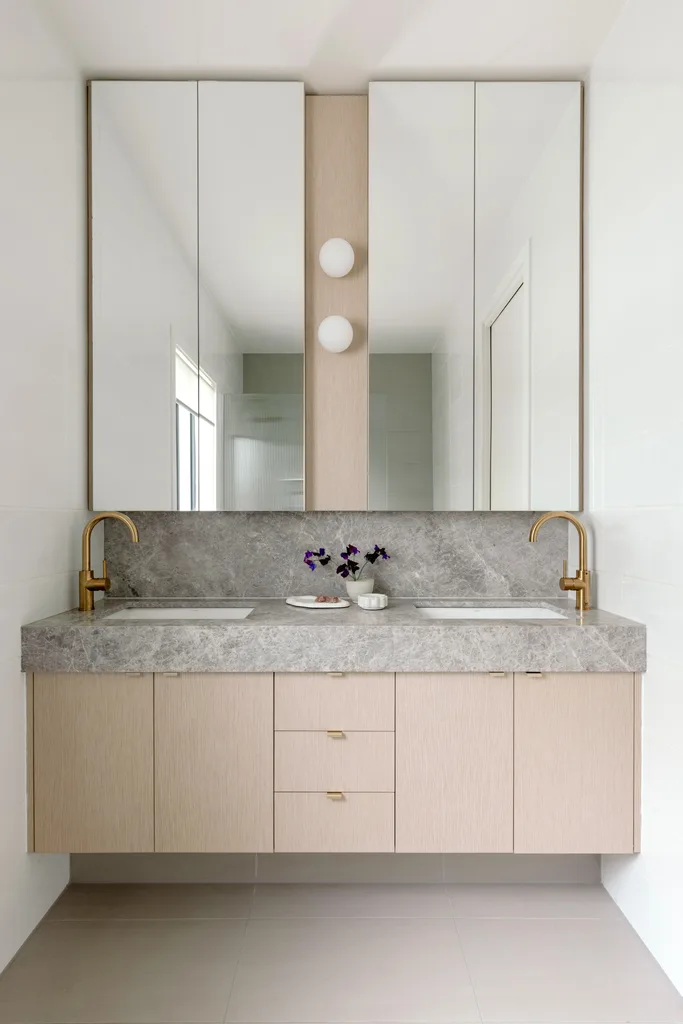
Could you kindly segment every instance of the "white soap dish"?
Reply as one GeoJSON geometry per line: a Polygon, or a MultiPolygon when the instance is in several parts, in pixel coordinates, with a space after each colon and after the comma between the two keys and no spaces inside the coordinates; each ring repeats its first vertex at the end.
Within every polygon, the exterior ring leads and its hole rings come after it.
{"type": "Polygon", "coordinates": [[[294,607],[312,610],[328,610],[346,608],[350,607],[350,601],[344,598],[338,598],[334,601],[330,601],[322,602],[318,601],[315,595],[307,595],[305,596],[291,596],[286,598],[286,604],[294,607]]]}
{"type": "Polygon", "coordinates": [[[365,610],[379,610],[386,609],[388,605],[388,598],[386,594],[376,593],[362,594],[358,596],[358,606],[365,610]]]}

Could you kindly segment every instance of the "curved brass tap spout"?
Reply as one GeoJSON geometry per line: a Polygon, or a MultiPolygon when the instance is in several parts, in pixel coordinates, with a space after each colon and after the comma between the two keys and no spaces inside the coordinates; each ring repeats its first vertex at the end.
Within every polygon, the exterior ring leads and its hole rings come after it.
{"type": "Polygon", "coordinates": [[[84,611],[91,611],[94,607],[94,591],[108,591],[111,586],[111,582],[107,575],[107,569],[106,560],[103,559],[102,578],[95,578],[91,565],[91,537],[94,527],[101,521],[109,518],[119,520],[127,525],[133,542],[139,542],[139,535],[137,527],[131,519],[123,513],[117,512],[102,512],[93,517],[84,528],[82,539],[82,568],[79,574],[79,610],[84,611]]]}
{"type": "Polygon", "coordinates": [[[535,521],[531,528],[529,538],[530,542],[536,542],[539,528],[550,520],[558,518],[564,519],[573,524],[578,532],[579,540],[579,567],[575,577],[567,577],[567,560],[564,561],[564,571],[559,583],[560,589],[564,591],[576,591],[576,609],[582,612],[590,609],[590,572],[587,568],[587,534],[584,524],[573,514],[562,511],[546,512],[535,521]]]}

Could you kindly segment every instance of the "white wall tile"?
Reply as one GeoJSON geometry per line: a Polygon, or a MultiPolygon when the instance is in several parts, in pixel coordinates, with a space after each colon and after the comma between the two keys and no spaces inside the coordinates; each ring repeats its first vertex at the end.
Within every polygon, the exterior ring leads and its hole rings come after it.
{"type": "Polygon", "coordinates": [[[86,515],[86,473],[85,144],[84,84],[33,0],[4,0],[0,6],[0,144],[3,173],[0,188],[0,221],[2,225],[0,331],[3,363],[0,381],[0,713],[0,971],[8,962],[69,880],[69,858],[27,854],[25,681],[20,669],[20,624],[73,606],[77,596],[78,540],[86,515]]]}
{"type": "Polygon", "coordinates": [[[683,211],[683,67],[680,60],[680,40],[683,35],[683,7],[675,0],[627,0],[591,71],[588,93],[587,186],[587,513],[599,606],[644,622],[648,628],[648,667],[643,690],[643,819],[642,856],[603,858],[603,875],[606,886],[675,983],[683,991],[683,760],[679,728],[683,717],[683,433],[683,321],[678,314],[682,265],[680,236],[683,211]]]}

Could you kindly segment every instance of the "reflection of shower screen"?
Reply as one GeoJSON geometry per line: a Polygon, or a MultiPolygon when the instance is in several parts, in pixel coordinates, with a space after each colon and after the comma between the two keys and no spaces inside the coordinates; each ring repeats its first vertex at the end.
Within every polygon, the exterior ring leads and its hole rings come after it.
{"type": "Polygon", "coordinates": [[[226,395],[226,472],[225,476],[226,496],[226,507],[241,511],[269,509],[294,511],[303,509],[302,425],[302,395],[265,394],[261,395],[226,395]]]}

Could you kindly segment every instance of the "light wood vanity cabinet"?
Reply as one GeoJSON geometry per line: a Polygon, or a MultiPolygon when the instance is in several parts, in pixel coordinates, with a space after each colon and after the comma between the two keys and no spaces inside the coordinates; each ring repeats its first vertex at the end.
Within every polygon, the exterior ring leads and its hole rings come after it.
{"type": "Polygon", "coordinates": [[[273,674],[164,674],[155,676],[155,848],[157,852],[261,852],[273,850],[273,674]]]}
{"type": "Polygon", "coordinates": [[[515,853],[629,853],[638,848],[639,798],[638,790],[640,731],[639,697],[641,680],[631,674],[559,674],[515,675],[515,751],[514,772],[515,794],[515,853]]]}
{"type": "Polygon", "coordinates": [[[513,676],[480,674],[398,674],[396,678],[396,850],[400,852],[513,852],[513,676]]]}
{"type": "Polygon", "coordinates": [[[36,852],[145,852],[154,850],[153,675],[35,674],[33,682],[33,789],[34,847],[36,852]]]}
{"type": "Polygon", "coordinates": [[[29,773],[32,777],[30,833],[36,852],[414,852],[629,853],[639,848],[640,677],[632,674],[409,674],[374,673],[270,674],[35,675],[29,707],[29,773]]]}
{"type": "Polygon", "coordinates": [[[392,852],[394,848],[394,758],[395,686],[393,673],[351,673],[291,674],[275,675],[275,852],[392,852]]]}

